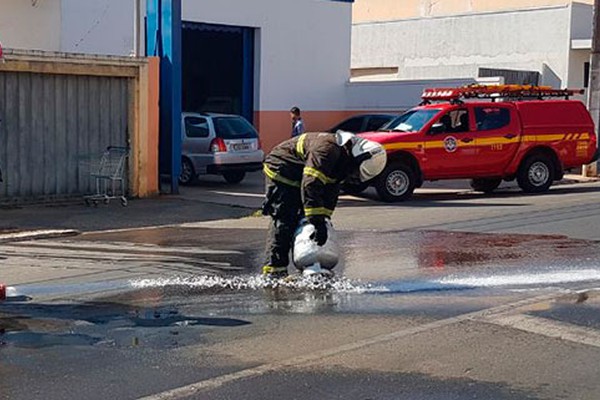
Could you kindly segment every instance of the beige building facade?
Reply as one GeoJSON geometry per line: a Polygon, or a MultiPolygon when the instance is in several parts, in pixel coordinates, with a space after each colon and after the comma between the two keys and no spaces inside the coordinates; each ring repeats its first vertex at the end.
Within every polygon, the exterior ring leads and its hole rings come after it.
{"type": "MultiPolygon", "coordinates": [[[[387,2],[400,13],[394,14],[391,7],[386,14],[388,21],[354,22],[352,34],[352,87],[361,101],[370,100],[373,109],[385,110],[404,107],[419,103],[419,87],[448,87],[475,82],[548,85],[555,87],[586,88],[589,83],[589,68],[593,19],[593,5],[588,1],[562,1],[554,5],[552,0],[486,1],[439,0],[435,2],[405,0],[387,2]],[[446,5],[447,14],[420,16],[418,7],[428,4],[435,6],[446,5]],[[501,4],[521,7],[510,9],[484,10],[501,4]]],[[[383,0],[355,0],[358,7],[366,1],[372,6],[387,3],[383,0]]],[[[585,100],[585,95],[578,98],[585,100]]]]}
{"type": "MultiPolygon", "coordinates": [[[[550,6],[567,5],[575,1],[569,0],[356,0],[353,6],[353,23],[359,23],[381,21],[391,21],[404,19],[453,15],[469,13],[475,13],[517,10],[550,6]]],[[[594,0],[576,0],[577,3],[593,4],[594,0]]]]}

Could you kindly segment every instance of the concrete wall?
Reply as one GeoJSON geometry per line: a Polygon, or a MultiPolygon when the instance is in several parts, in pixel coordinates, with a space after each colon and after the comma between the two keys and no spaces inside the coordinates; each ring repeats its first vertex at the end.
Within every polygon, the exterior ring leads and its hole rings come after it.
{"type": "Polygon", "coordinates": [[[62,1],[61,14],[62,18],[60,51],[93,54],[129,56],[133,51],[134,0],[50,0],[56,2],[62,1]]]}
{"type": "Polygon", "coordinates": [[[592,39],[593,23],[593,5],[573,3],[572,7],[571,28],[571,39],[575,40],[588,39],[592,39]]]}
{"type": "Polygon", "coordinates": [[[385,67],[399,66],[398,80],[424,79],[475,78],[480,67],[505,69],[530,70],[555,74],[563,83],[567,80],[571,25],[570,6],[557,7],[533,10],[419,19],[383,23],[359,24],[353,26],[352,68],[385,67]]]}
{"type": "Polygon", "coordinates": [[[60,49],[60,37],[61,15],[60,0],[0,0],[0,42],[5,48],[57,51],[60,49]]]}
{"type": "MultiPolygon", "coordinates": [[[[356,0],[353,9],[353,19],[354,23],[381,21],[390,21],[418,17],[443,16],[477,12],[500,11],[531,8],[547,6],[562,5],[573,3],[573,0],[441,0],[356,0]]],[[[579,3],[593,4],[593,0],[575,0],[579,3]]]]}
{"type": "Polygon", "coordinates": [[[590,62],[590,51],[586,50],[571,50],[570,54],[569,65],[569,77],[568,81],[570,87],[575,88],[583,88],[584,82],[584,65],[586,62],[590,62]]]}
{"type": "Polygon", "coordinates": [[[405,111],[415,106],[421,102],[421,96],[425,88],[448,87],[457,87],[475,83],[475,79],[450,79],[446,80],[427,80],[405,81],[367,82],[353,82],[348,84],[347,91],[347,108],[356,112],[380,112],[384,111],[391,112],[400,112],[405,111]]]}

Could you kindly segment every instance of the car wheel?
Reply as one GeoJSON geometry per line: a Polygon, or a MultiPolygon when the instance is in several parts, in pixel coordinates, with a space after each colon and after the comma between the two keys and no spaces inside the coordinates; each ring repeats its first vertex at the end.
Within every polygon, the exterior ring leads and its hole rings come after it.
{"type": "Polygon", "coordinates": [[[470,182],[470,186],[476,191],[486,193],[491,193],[498,188],[502,181],[502,179],[498,178],[484,178],[482,179],[472,179],[470,182]]]}
{"type": "Polygon", "coordinates": [[[189,159],[183,157],[182,161],[182,165],[181,172],[179,178],[179,183],[183,185],[189,185],[195,182],[197,177],[194,167],[192,163],[189,159]]]}
{"type": "Polygon", "coordinates": [[[375,187],[379,196],[383,201],[390,202],[396,202],[403,201],[410,198],[415,188],[416,183],[415,174],[411,168],[407,165],[398,163],[399,164],[394,164],[388,165],[375,181],[375,187]]]}
{"type": "Polygon", "coordinates": [[[357,195],[363,192],[364,191],[370,186],[369,183],[343,183],[341,186],[342,191],[347,194],[352,195],[357,195]]]}
{"type": "Polygon", "coordinates": [[[520,188],[527,193],[538,193],[547,191],[553,183],[555,167],[553,162],[550,158],[543,154],[534,154],[526,159],[522,164],[517,174],[517,181],[520,188]]]}
{"type": "Polygon", "coordinates": [[[232,184],[236,184],[241,182],[245,177],[246,172],[240,171],[230,171],[228,172],[224,172],[223,174],[224,178],[228,183],[232,184]]]}

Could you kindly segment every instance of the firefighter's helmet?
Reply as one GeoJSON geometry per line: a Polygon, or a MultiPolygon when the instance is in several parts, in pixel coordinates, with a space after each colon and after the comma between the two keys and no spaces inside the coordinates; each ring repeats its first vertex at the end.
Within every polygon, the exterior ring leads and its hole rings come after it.
{"type": "Polygon", "coordinates": [[[359,166],[360,181],[365,182],[370,181],[383,171],[387,162],[387,156],[384,147],[379,143],[362,138],[348,132],[337,131],[337,143],[342,146],[350,142],[352,143],[351,153],[359,166]]]}

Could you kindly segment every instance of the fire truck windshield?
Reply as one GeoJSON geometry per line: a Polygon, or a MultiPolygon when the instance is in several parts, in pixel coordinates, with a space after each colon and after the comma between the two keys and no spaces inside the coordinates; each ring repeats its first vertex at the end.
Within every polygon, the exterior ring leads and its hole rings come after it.
{"type": "Polygon", "coordinates": [[[390,131],[413,132],[419,132],[434,116],[441,111],[437,109],[421,109],[419,110],[412,110],[391,121],[380,129],[380,131],[390,131]]]}

